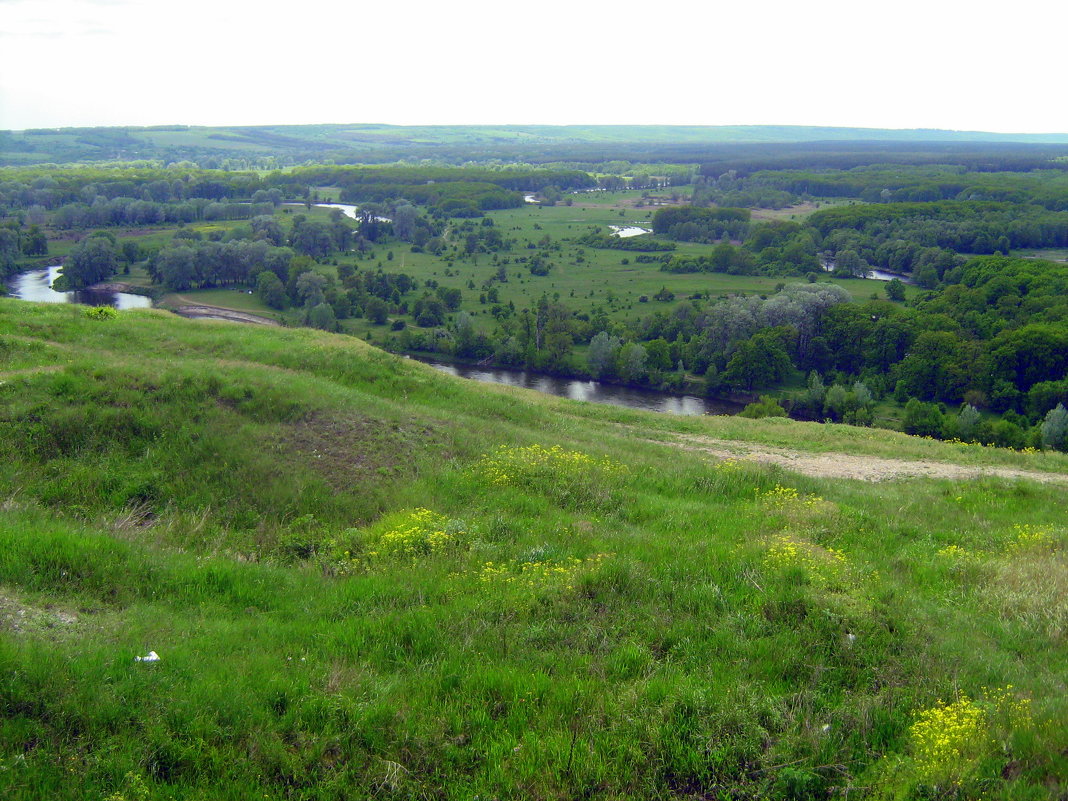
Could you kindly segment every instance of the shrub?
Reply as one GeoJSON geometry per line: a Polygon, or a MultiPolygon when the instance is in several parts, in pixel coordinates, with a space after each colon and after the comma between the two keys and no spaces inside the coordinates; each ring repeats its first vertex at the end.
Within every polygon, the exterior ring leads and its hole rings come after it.
{"type": "Polygon", "coordinates": [[[118,313],[115,308],[108,306],[97,306],[93,307],[87,307],[84,312],[86,317],[95,320],[110,320],[115,318],[118,313]]]}

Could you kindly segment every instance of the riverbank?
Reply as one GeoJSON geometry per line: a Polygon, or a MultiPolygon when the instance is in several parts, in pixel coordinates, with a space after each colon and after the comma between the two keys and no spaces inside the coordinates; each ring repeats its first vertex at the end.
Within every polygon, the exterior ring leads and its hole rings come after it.
{"type": "Polygon", "coordinates": [[[739,414],[750,399],[730,397],[707,397],[697,393],[675,392],[630,384],[597,380],[584,376],[553,375],[521,369],[444,359],[437,354],[402,354],[409,358],[419,361],[447,374],[480,382],[517,387],[578,401],[611,405],[677,415],[739,414]]]}
{"type": "Polygon", "coordinates": [[[167,291],[163,288],[158,286],[150,286],[124,281],[106,281],[88,287],[86,291],[120,293],[147,297],[155,301],[159,301],[167,291]]]}
{"type": "Polygon", "coordinates": [[[221,307],[202,305],[179,305],[162,307],[175,314],[190,319],[208,319],[268,326],[280,327],[281,323],[272,319],[249,313],[221,307]]]}

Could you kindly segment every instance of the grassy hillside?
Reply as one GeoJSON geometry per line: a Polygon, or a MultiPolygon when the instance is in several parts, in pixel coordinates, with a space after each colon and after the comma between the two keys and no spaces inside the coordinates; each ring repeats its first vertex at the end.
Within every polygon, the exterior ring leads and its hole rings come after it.
{"type": "Polygon", "coordinates": [[[1068,457],[957,446],[877,430],[726,418],[672,418],[463,382],[339,335],[181,320],[153,310],[96,320],[77,307],[46,307],[0,299],[0,792],[4,799],[679,798],[1059,798],[1068,790],[1068,499],[1068,457]],[[718,460],[694,446],[711,442],[740,448],[755,443],[790,449],[1025,471],[1029,477],[870,482],[820,479],[740,459],[718,460]],[[159,662],[134,661],[153,650],[159,662]]]}

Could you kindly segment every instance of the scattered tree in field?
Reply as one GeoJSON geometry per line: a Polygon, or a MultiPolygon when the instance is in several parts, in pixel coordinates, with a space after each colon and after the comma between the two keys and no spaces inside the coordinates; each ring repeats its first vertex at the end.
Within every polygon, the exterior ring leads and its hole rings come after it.
{"type": "Polygon", "coordinates": [[[888,299],[897,302],[901,302],[905,300],[906,293],[905,284],[897,278],[894,278],[887,282],[886,281],[885,290],[888,299]]]}
{"type": "Polygon", "coordinates": [[[981,419],[980,413],[973,405],[965,403],[957,417],[957,436],[963,441],[970,442],[975,440],[981,419]]]}
{"type": "Polygon", "coordinates": [[[297,279],[296,286],[297,298],[307,309],[311,309],[324,303],[325,299],[324,293],[328,283],[326,277],[319,273],[309,271],[301,274],[297,279]]]}
{"type": "Polygon", "coordinates": [[[1047,448],[1061,450],[1068,450],[1068,411],[1064,404],[1058,404],[1056,408],[1052,409],[1047,415],[1041,426],[1041,438],[1043,446],[1047,448]]]}
{"type": "Polygon", "coordinates": [[[364,313],[367,319],[372,323],[376,325],[382,325],[387,322],[389,313],[389,306],[381,299],[373,296],[367,303],[364,309],[364,313]]]}

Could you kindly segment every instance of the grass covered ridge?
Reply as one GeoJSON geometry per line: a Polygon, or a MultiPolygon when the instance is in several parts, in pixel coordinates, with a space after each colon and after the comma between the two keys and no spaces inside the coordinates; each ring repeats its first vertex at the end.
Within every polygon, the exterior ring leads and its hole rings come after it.
{"type": "MultiPolygon", "coordinates": [[[[0,300],[0,793],[5,798],[828,798],[1058,798],[1068,786],[1068,535],[1064,485],[986,478],[975,481],[829,481],[678,449],[667,440],[694,436],[776,443],[802,449],[964,461],[960,447],[882,432],[713,418],[682,419],[587,405],[453,379],[347,338],[314,332],[186,321],[148,310],[95,321],[77,307],[45,307],[0,300]],[[134,662],[154,649],[159,663],[134,662]]],[[[973,462],[1068,473],[1055,457],[977,449],[965,456],[973,462]]]]}

